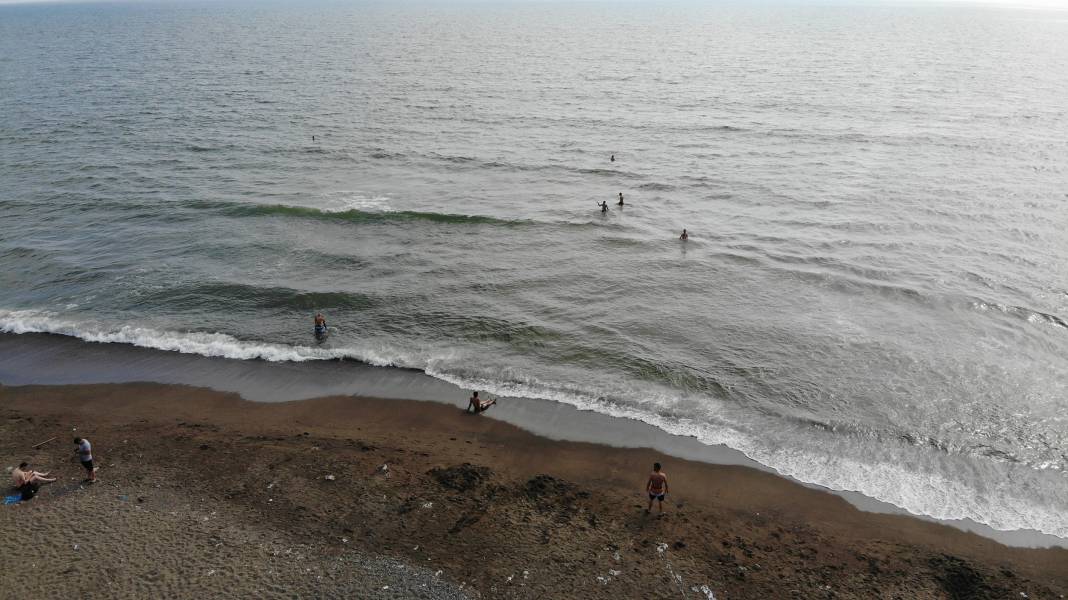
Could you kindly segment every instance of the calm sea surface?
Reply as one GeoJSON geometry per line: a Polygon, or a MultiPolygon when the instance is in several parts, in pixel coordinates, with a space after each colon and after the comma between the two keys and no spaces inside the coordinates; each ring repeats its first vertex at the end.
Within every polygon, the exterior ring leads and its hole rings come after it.
{"type": "Polygon", "coordinates": [[[645,422],[710,443],[724,443],[803,481],[862,492],[919,513],[1068,536],[1068,13],[966,7],[809,7],[769,4],[355,4],[317,3],[0,6],[0,332],[49,332],[92,340],[243,359],[302,361],[341,358],[421,369],[438,378],[495,394],[548,399],[645,422]],[[310,335],[314,311],[326,313],[333,334],[322,344],[310,335]]]}

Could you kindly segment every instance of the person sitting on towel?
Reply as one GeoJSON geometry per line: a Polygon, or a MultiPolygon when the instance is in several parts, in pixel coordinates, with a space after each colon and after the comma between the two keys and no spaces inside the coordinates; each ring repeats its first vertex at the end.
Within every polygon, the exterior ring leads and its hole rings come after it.
{"type": "Polygon", "coordinates": [[[49,473],[43,473],[31,470],[28,463],[22,462],[18,467],[12,471],[12,481],[14,486],[21,496],[23,500],[30,500],[37,492],[41,483],[51,483],[57,479],[48,477],[49,473]]]}

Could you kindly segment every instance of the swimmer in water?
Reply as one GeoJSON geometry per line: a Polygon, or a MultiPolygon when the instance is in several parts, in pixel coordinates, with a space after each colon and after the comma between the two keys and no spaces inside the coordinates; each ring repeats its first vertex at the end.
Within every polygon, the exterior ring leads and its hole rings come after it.
{"type": "Polygon", "coordinates": [[[623,206],[624,204],[624,200],[622,192],[619,192],[619,197],[618,204],[619,206],[623,206]]]}
{"type": "Polygon", "coordinates": [[[679,238],[681,240],[688,240],[688,234],[686,229],[685,228],[679,238]]]}
{"type": "Polygon", "coordinates": [[[606,201],[602,201],[604,202],[598,204],[598,205],[601,209],[602,214],[607,213],[609,209],[606,201]]]}
{"type": "Polygon", "coordinates": [[[613,153],[610,158],[611,163],[612,162],[615,162],[615,158],[613,153]]]}

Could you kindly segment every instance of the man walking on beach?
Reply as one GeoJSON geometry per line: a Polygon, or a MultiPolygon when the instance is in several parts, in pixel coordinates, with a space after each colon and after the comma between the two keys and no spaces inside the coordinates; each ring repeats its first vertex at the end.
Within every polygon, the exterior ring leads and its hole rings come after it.
{"type": "Polygon", "coordinates": [[[649,496],[649,504],[645,512],[647,515],[651,510],[654,499],[658,501],[659,512],[663,513],[663,500],[668,491],[667,477],[661,470],[661,463],[655,462],[653,468],[653,472],[651,473],[647,482],[646,490],[649,496]]]}
{"type": "Polygon", "coordinates": [[[75,451],[82,465],[87,470],[87,480],[90,482],[95,482],[96,478],[90,442],[86,439],[77,436],[74,441],[77,447],[75,451]]]}

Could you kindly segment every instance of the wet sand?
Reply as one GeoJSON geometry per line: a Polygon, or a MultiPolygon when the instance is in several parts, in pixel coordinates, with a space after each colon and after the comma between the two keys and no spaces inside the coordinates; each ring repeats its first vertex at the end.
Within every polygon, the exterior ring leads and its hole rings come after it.
{"type": "Polygon", "coordinates": [[[686,461],[653,451],[549,440],[496,420],[439,403],[340,397],[267,404],[248,402],[233,394],[176,385],[93,385],[0,387],[0,450],[5,468],[25,459],[62,477],[29,502],[0,508],[0,565],[4,589],[24,589],[26,597],[276,597],[306,596],[375,597],[600,598],[1000,598],[1059,598],[1068,593],[1068,550],[1010,548],[971,533],[905,516],[861,512],[839,497],[751,468],[686,461]],[[645,515],[644,480],[653,461],[663,462],[672,487],[663,515],[645,515]],[[101,481],[86,486],[70,440],[76,432],[92,440],[101,481]],[[54,436],[60,438],[35,450],[30,446],[54,436]]]}

